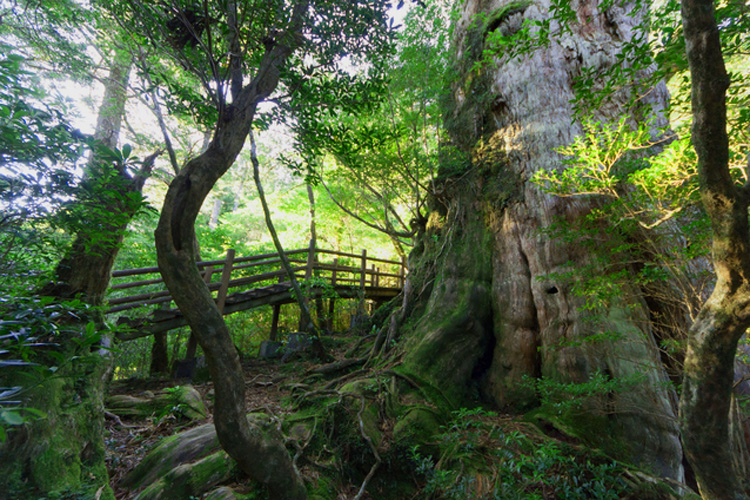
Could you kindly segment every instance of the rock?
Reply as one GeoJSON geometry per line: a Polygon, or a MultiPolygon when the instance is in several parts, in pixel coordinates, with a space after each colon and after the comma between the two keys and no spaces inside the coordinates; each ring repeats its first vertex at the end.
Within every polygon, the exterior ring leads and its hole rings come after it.
{"type": "Polygon", "coordinates": [[[276,358],[281,356],[282,344],[281,342],[267,340],[261,342],[258,357],[262,359],[267,359],[276,358]]]}
{"type": "Polygon", "coordinates": [[[313,341],[309,335],[300,332],[289,333],[282,358],[282,362],[287,362],[295,356],[311,349],[313,345],[313,341]]]}
{"type": "Polygon", "coordinates": [[[110,412],[122,417],[136,417],[145,418],[153,415],[162,416],[170,413],[177,414],[189,420],[201,420],[207,417],[207,411],[200,395],[195,388],[190,385],[185,385],[172,388],[155,394],[147,390],[138,397],[126,395],[114,395],[106,398],[105,405],[110,412]]]}
{"type": "MultiPolygon", "coordinates": [[[[201,495],[232,476],[235,472],[235,462],[222,450],[213,424],[205,424],[164,439],[121,481],[121,486],[132,491],[141,491],[135,498],[139,500],[182,500],[201,495]]],[[[252,426],[272,427],[269,417],[263,414],[251,414],[247,417],[252,426]]]]}
{"type": "Polygon", "coordinates": [[[173,436],[167,437],[142,460],[140,464],[123,479],[122,485],[128,489],[137,490],[152,483],[165,476],[168,472],[184,463],[196,460],[219,450],[220,446],[213,424],[205,424],[173,436]]]}
{"type": "Polygon", "coordinates": [[[228,487],[220,487],[210,492],[205,496],[203,500],[236,500],[237,498],[234,493],[232,489],[228,487]]]}
{"type": "MultiPolygon", "coordinates": [[[[193,463],[181,464],[169,471],[135,497],[136,500],[182,500],[198,496],[214,487],[218,484],[231,478],[235,472],[235,462],[222,450],[214,453],[193,463]]],[[[218,498],[235,498],[233,493],[231,497],[215,497],[218,498]]]]}
{"type": "Polygon", "coordinates": [[[180,414],[191,420],[201,420],[207,417],[207,411],[199,392],[191,385],[180,386],[175,387],[171,394],[175,399],[178,405],[180,414]]]}

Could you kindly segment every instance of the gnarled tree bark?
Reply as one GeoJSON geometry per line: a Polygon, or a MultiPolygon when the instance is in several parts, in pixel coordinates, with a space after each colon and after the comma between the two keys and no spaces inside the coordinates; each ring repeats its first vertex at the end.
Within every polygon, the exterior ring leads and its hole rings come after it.
{"type": "Polygon", "coordinates": [[[701,495],[707,499],[727,499],[744,498],[732,466],[728,427],[728,419],[734,375],[734,359],[738,342],[750,325],[750,234],[748,228],[748,203],[750,187],[738,188],[729,172],[729,144],[726,129],[726,92],[730,81],[725,68],[712,0],[682,0],[682,19],[692,83],[693,142],[698,158],[699,185],[703,204],[710,218],[713,234],[712,254],[717,283],[690,330],[684,369],[684,377],[680,402],[680,415],[685,453],[695,473],[701,495]]]}
{"type": "MultiPolygon", "coordinates": [[[[536,171],[565,168],[556,148],[570,143],[583,129],[575,117],[573,80],[589,67],[595,74],[619,63],[618,55],[641,28],[645,13],[628,4],[615,3],[606,8],[598,0],[580,0],[570,3],[576,17],[563,31],[551,12],[554,2],[543,0],[530,2],[466,0],[457,30],[452,104],[445,123],[455,142],[472,154],[472,162],[462,174],[447,176],[438,187],[426,231],[410,257],[410,277],[406,289],[404,325],[415,325],[407,345],[403,367],[442,389],[447,399],[457,406],[472,392],[496,406],[529,408],[536,404],[534,392],[522,383],[527,378],[566,383],[586,383],[597,373],[625,384],[626,390],[613,391],[583,405],[581,413],[566,423],[603,444],[620,443],[608,452],[651,469],[655,474],[680,479],[684,476],[676,413],[652,334],[649,311],[641,291],[635,286],[625,288],[595,313],[586,310],[586,302],[563,277],[580,268],[598,273],[596,261],[578,242],[553,239],[543,232],[557,220],[573,221],[597,207],[596,200],[553,197],[542,192],[530,179],[536,171]],[[519,31],[524,20],[549,24],[550,42],[514,59],[499,55],[481,64],[487,36],[498,29],[507,35],[519,31]],[[594,342],[587,339],[598,334],[604,338],[594,342]]],[[[626,109],[629,96],[624,91],[596,110],[594,120],[615,123],[626,109]]],[[[664,108],[668,94],[662,84],[643,97],[656,114],[664,108]]]]}
{"type": "Polygon", "coordinates": [[[166,284],[203,349],[215,389],[214,422],[221,445],[247,475],[268,487],[272,498],[294,500],[307,498],[305,487],[286,449],[279,440],[248,424],[245,415],[245,385],[242,368],[225,322],[196,266],[195,235],[195,220],[207,195],[216,182],[232,165],[245,143],[258,105],[276,89],[281,69],[300,42],[298,31],[306,15],[309,1],[295,1],[287,30],[276,37],[276,42],[267,49],[250,83],[243,87],[236,83],[242,79],[232,78],[233,102],[221,113],[211,142],[204,152],[188,162],[170,184],[155,235],[159,267],[166,284]]]}

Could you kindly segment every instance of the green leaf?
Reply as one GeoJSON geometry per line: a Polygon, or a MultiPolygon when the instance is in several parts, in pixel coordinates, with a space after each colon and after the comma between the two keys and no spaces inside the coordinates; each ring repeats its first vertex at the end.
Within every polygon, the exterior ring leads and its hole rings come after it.
{"type": "Polygon", "coordinates": [[[9,425],[21,425],[26,421],[17,411],[13,410],[0,410],[0,422],[3,422],[9,425]]]}
{"type": "Polygon", "coordinates": [[[48,418],[47,417],[47,413],[43,411],[36,408],[27,407],[23,409],[28,413],[40,419],[48,418]]]}

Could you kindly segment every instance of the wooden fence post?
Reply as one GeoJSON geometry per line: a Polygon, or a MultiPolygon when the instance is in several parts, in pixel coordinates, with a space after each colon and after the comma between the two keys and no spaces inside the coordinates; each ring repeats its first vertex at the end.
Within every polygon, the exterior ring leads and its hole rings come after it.
{"type": "Polygon", "coordinates": [[[405,279],[406,261],[406,257],[402,256],[400,269],[399,274],[399,288],[403,289],[405,285],[405,279]]]}
{"type": "MultiPolygon", "coordinates": [[[[273,307],[273,312],[271,330],[269,336],[269,340],[274,342],[277,340],[278,330],[278,324],[280,316],[281,304],[274,304],[273,307]]],[[[278,283],[284,283],[284,277],[282,274],[278,279],[278,283]]]]}
{"type": "Polygon", "coordinates": [[[367,249],[362,250],[360,273],[361,271],[360,280],[360,287],[364,295],[364,291],[366,282],[367,264],[367,249]]]}
{"type": "Polygon", "coordinates": [[[232,269],[235,256],[235,249],[228,249],[222,273],[221,282],[217,298],[217,305],[219,312],[223,315],[226,299],[228,293],[229,281],[230,283],[232,269]]]}
{"type": "Polygon", "coordinates": [[[334,268],[332,272],[331,284],[334,292],[329,299],[328,310],[327,324],[327,328],[330,332],[333,330],[334,322],[336,286],[337,282],[337,270],[339,259],[334,257],[333,264],[334,268]]]}
{"type": "Polygon", "coordinates": [[[214,270],[214,266],[206,266],[203,271],[203,279],[204,281],[207,285],[211,283],[212,275],[214,270]]]}

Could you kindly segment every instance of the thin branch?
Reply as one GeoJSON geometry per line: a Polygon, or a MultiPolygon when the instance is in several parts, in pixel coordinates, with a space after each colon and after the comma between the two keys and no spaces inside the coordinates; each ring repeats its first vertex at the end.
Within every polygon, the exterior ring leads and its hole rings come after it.
{"type": "Polygon", "coordinates": [[[280,259],[289,279],[300,309],[301,316],[300,323],[306,327],[311,333],[315,332],[315,327],[312,321],[312,317],[306,304],[302,292],[291,265],[280,241],[272,220],[260,177],[260,171],[254,132],[251,130],[249,134],[251,149],[251,162],[253,166],[253,176],[261,203],[267,227],[271,235],[275,247],[279,255],[280,259]]]}
{"type": "Polygon", "coordinates": [[[347,208],[334,197],[326,183],[322,179],[321,182],[330,198],[340,209],[358,221],[373,229],[386,234],[401,238],[412,238],[416,233],[415,229],[408,233],[404,232],[395,232],[389,231],[385,228],[369,222],[365,220],[347,208]]]}

